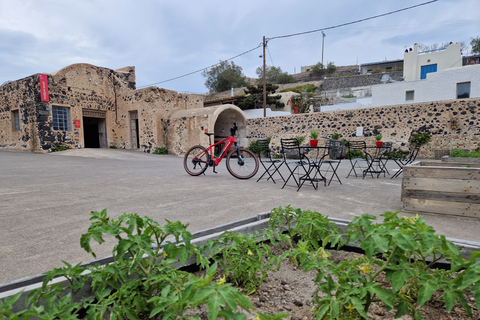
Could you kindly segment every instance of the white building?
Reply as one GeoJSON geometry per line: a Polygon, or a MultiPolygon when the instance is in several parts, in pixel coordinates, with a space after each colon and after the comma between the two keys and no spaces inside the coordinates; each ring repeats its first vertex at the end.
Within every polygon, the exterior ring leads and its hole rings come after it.
{"type": "Polygon", "coordinates": [[[468,98],[476,98],[480,97],[480,65],[474,65],[462,66],[462,58],[460,50],[460,44],[452,44],[446,48],[424,53],[417,53],[417,46],[411,51],[406,51],[404,55],[404,82],[389,83],[372,86],[372,107],[446,100],[468,98]]]}

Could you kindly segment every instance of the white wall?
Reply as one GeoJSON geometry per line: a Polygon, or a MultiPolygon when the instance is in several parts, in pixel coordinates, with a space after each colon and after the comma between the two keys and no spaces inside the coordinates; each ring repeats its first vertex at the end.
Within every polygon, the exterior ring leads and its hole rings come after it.
{"type": "Polygon", "coordinates": [[[469,65],[427,74],[427,78],[422,80],[382,84],[372,86],[372,107],[404,104],[456,99],[456,93],[457,83],[466,82],[470,82],[470,98],[480,98],[480,65],[469,65]],[[414,100],[406,100],[406,91],[414,90],[414,100]]]}
{"type": "Polygon", "coordinates": [[[445,69],[462,66],[461,43],[455,43],[457,44],[452,44],[445,48],[445,49],[423,54],[418,52],[418,47],[415,43],[413,50],[404,53],[404,71],[403,75],[405,81],[409,81],[420,80],[421,74],[421,67],[428,65],[437,64],[437,72],[445,69]]]}

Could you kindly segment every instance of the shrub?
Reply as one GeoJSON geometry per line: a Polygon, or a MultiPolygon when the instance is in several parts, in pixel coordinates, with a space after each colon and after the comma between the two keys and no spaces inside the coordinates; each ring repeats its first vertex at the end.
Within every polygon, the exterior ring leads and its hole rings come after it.
{"type": "Polygon", "coordinates": [[[164,155],[168,154],[168,149],[164,147],[159,147],[152,153],[155,154],[159,154],[164,155]]]}
{"type": "Polygon", "coordinates": [[[71,149],[68,146],[64,145],[56,145],[55,147],[51,148],[51,152],[65,151],[66,150],[71,149]]]}
{"type": "Polygon", "coordinates": [[[454,149],[450,154],[449,156],[452,157],[457,157],[476,158],[480,158],[480,150],[478,149],[474,151],[469,153],[464,151],[465,150],[458,149],[454,149]]]}

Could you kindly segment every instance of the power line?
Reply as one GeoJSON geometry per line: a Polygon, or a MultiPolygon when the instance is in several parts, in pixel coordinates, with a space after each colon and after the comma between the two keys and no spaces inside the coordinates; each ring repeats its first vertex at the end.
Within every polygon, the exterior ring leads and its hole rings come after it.
{"type": "MultiPolygon", "coordinates": [[[[322,31],[329,30],[370,20],[389,15],[408,10],[418,7],[433,3],[439,0],[432,0],[427,2],[405,8],[374,16],[341,24],[329,27],[303,32],[280,36],[270,38],[266,38],[265,46],[269,40],[284,38],[292,37],[301,35],[314,33],[322,31]]],[[[210,66],[179,76],[158,82],[147,85],[140,86],[137,88],[143,88],[175,80],[195,74],[214,67],[221,63],[217,63],[210,66]]],[[[257,49],[263,46],[263,43],[260,43],[259,45],[251,49],[223,61],[230,61],[257,49]]],[[[270,57],[271,60],[271,54],[270,57]]]]}
{"type": "MultiPolygon", "coordinates": [[[[175,80],[206,70],[214,67],[220,64],[221,63],[218,63],[195,71],[179,76],[169,79],[151,84],[147,85],[139,86],[139,88],[142,88],[151,86],[171,81],[175,80]]],[[[229,61],[239,57],[259,48],[264,44],[260,43],[259,45],[249,50],[230,58],[222,61],[229,61]]]]}
{"type": "Polygon", "coordinates": [[[282,38],[286,38],[296,36],[323,31],[337,28],[362,22],[370,20],[389,15],[403,11],[426,5],[432,3],[439,1],[437,0],[432,0],[427,2],[412,6],[406,8],[400,9],[386,13],[370,17],[354,21],[341,24],[329,27],[303,32],[286,35],[269,38],[266,40],[270,40],[282,38]]]}

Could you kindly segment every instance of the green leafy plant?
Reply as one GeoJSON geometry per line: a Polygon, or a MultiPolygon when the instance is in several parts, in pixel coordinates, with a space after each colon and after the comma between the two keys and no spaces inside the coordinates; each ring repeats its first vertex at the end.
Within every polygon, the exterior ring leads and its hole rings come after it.
{"type": "Polygon", "coordinates": [[[427,133],[423,132],[425,133],[417,133],[412,135],[411,139],[411,143],[418,145],[422,145],[427,143],[431,140],[431,136],[427,133]]]}
{"type": "Polygon", "coordinates": [[[383,137],[381,134],[377,134],[375,137],[376,142],[377,141],[381,141],[383,137]]]}
{"type": "Polygon", "coordinates": [[[317,140],[318,138],[319,133],[317,131],[313,130],[310,132],[310,136],[312,140],[317,140]]]}
{"type": "Polygon", "coordinates": [[[232,281],[235,285],[244,287],[247,294],[253,294],[267,278],[267,270],[273,270],[271,264],[276,264],[280,262],[272,255],[270,255],[270,247],[263,242],[259,242],[260,234],[257,232],[245,234],[230,231],[226,231],[217,239],[208,241],[202,249],[209,251],[209,256],[218,262],[223,270],[222,272],[224,276],[232,281]],[[270,257],[266,264],[261,261],[265,257],[270,257]]]}
{"type": "Polygon", "coordinates": [[[299,136],[295,138],[296,140],[297,145],[301,145],[301,144],[305,139],[305,137],[303,136],[299,136]]]}
{"type": "Polygon", "coordinates": [[[65,145],[59,145],[61,144],[54,146],[56,147],[51,148],[51,152],[55,152],[64,151],[70,149],[69,147],[65,145]]]}
{"type": "Polygon", "coordinates": [[[273,156],[273,159],[281,159],[282,157],[283,156],[279,153],[275,153],[273,156]]]}
{"type": "Polygon", "coordinates": [[[366,157],[366,156],[361,150],[355,149],[351,149],[353,150],[348,150],[345,155],[345,158],[348,159],[353,159],[360,158],[365,159],[366,157]]]}
{"type": "Polygon", "coordinates": [[[335,133],[331,135],[331,139],[334,140],[339,140],[339,139],[341,136],[341,134],[337,133],[335,133]]]}
{"type": "MultiPolygon", "coordinates": [[[[366,254],[360,258],[349,259],[338,264],[328,260],[328,256],[319,252],[303,262],[302,267],[306,270],[317,269],[317,291],[324,295],[314,294],[314,308],[317,319],[332,318],[367,318],[367,313],[372,302],[381,301],[387,306],[387,310],[396,309],[395,318],[409,313],[417,319],[422,319],[417,308],[429,301],[435,291],[442,292],[447,311],[451,311],[457,299],[471,317],[471,310],[465,298],[465,294],[469,288],[474,292],[480,292],[480,265],[476,260],[480,252],[473,254],[470,261],[465,260],[460,254],[457,247],[442,236],[438,236],[432,228],[426,225],[423,217],[398,217],[398,212],[386,212],[382,223],[373,224],[374,216],[366,215],[355,218],[349,225],[347,241],[359,242],[366,254]],[[441,259],[448,259],[452,264],[451,270],[431,269],[433,265],[441,259]],[[382,274],[385,275],[386,282],[391,288],[387,289],[375,280],[382,274]],[[468,271],[460,271],[464,268],[468,271]]],[[[480,294],[478,296],[476,305],[480,305],[480,294]]]]}
{"type": "MultiPolygon", "coordinates": [[[[257,141],[251,141],[249,144],[248,149],[255,153],[256,154],[258,154],[259,150],[258,143],[257,141]]],[[[260,150],[264,156],[267,156],[268,154],[268,145],[270,144],[271,138],[272,137],[267,137],[266,139],[268,142],[268,144],[263,146],[263,148],[264,149],[260,150]]]]}
{"type": "Polygon", "coordinates": [[[156,148],[154,152],[153,153],[153,154],[157,154],[164,155],[168,154],[168,149],[164,147],[160,147],[156,148]]]}
{"type": "Polygon", "coordinates": [[[389,160],[398,159],[403,159],[407,156],[409,152],[408,151],[404,151],[400,149],[396,149],[389,152],[385,155],[389,160]]]}
{"type": "Polygon", "coordinates": [[[355,98],[356,96],[355,95],[350,93],[351,94],[342,95],[342,98],[355,98]]]}

